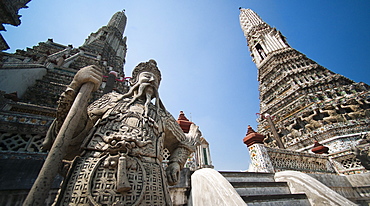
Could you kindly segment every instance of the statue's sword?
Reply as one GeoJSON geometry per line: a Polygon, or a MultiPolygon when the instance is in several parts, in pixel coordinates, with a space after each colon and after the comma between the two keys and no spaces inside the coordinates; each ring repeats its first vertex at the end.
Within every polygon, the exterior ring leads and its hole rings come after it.
{"type": "Polygon", "coordinates": [[[67,149],[68,144],[71,140],[78,124],[79,124],[80,118],[86,108],[90,95],[94,87],[94,83],[88,82],[83,84],[80,89],[62,126],[45,161],[38,176],[26,198],[22,206],[28,206],[45,205],[45,201],[49,194],[50,189],[54,179],[62,165],[62,161],[67,149]]]}
{"type": "Polygon", "coordinates": [[[129,191],[131,188],[127,176],[127,169],[126,171],[127,165],[127,157],[125,154],[121,154],[119,158],[118,164],[117,179],[117,191],[121,193],[123,193],[129,191]]]}

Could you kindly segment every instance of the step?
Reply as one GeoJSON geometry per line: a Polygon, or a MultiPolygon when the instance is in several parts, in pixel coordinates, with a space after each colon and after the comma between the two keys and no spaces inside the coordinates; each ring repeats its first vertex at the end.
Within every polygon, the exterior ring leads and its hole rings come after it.
{"type": "Polygon", "coordinates": [[[247,203],[248,206],[291,206],[295,205],[304,206],[309,206],[311,205],[305,194],[287,194],[285,195],[266,195],[246,196],[241,196],[243,200],[247,203]]]}
{"type": "Polygon", "coordinates": [[[264,195],[285,194],[290,194],[290,190],[287,183],[285,182],[231,182],[232,185],[241,197],[242,196],[258,195],[262,194],[264,195]]]}
{"type": "Polygon", "coordinates": [[[274,182],[274,173],[264,173],[246,172],[238,172],[224,171],[219,172],[230,182],[274,182]]]}

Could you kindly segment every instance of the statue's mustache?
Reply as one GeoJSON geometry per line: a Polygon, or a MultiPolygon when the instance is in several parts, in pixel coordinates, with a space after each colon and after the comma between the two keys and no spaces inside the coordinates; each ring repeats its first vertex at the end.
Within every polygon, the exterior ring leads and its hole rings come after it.
{"type": "Polygon", "coordinates": [[[157,91],[155,87],[153,87],[151,83],[141,83],[139,87],[137,95],[140,96],[144,93],[145,89],[150,86],[153,90],[154,92],[155,97],[157,97],[157,91]]]}
{"type": "Polygon", "coordinates": [[[158,108],[159,102],[159,96],[158,91],[154,85],[150,83],[145,82],[147,83],[139,83],[134,85],[127,94],[124,95],[124,97],[132,96],[132,98],[130,102],[126,105],[126,109],[127,108],[131,105],[138,99],[141,97],[144,97],[145,99],[145,114],[143,115],[147,116],[148,114],[149,109],[149,105],[152,99],[155,98],[156,100],[156,104],[155,104],[158,108]],[[152,92],[148,92],[151,91],[146,88],[150,87],[152,90],[152,92]]]}

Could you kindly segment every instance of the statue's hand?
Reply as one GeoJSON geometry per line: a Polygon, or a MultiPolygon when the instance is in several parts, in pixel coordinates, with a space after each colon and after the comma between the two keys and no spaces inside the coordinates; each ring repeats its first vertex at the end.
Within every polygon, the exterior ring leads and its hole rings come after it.
{"type": "Polygon", "coordinates": [[[171,162],[166,169],[166,171],[168,182],[169,185],[172,186],[177,184],[179,180],[180,171],[180,167],[179,163],[175,162],[171,162]]]}
{"type": "Polygon", "coordinates": [[[187,142],[191,144],[189,145],[194,145],[201,140],[198,139],[202,136],[201,130],[200,132],[199,127],[200,126],[198,126],[193,123],[194,124],[191,124],[190,128],[188,133],[184,135],[187,137],[187,142]]]}
{"type": "Polygon", "coordinates": [[[95,65],[91,65],[80,69],[76,74],[72,82],[69,86],[76,91],[79,90],[83,83],[91,82],[94,84],[94,88],[93,91],[96,91],[99,87],[102,81],[102,69],[95,65]]]}

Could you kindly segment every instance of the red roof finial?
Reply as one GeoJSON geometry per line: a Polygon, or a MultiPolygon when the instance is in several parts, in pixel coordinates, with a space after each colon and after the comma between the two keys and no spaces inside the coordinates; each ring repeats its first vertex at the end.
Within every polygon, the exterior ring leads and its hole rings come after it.
{"type": "Polygon", "coordinates": [[[245,135],[247,135],[251,133],[256,133],[250,125],[248,125],[248,127],[247,134],[245,135]]]}
{"type": "Polygon", "coordinates": [[[180,111],[180,114],[177,121],[184,133],[188,133],[190,128],[190,125],[194,123],[190,121],[185,117],[185,115],[183,111],[180,111]]]}
{"type": "Polygon", "coordinates": [[[252,144],[258,143],[263,144],[263,141],[265,137],[264,135],[258,133],[257,134],[249,124],[248,126],[248,130],[246,135],[247,136],[243,138],[244,145],[245,143],[248,147],[254,145],[252,144]]]}
{"type": "Polygon", "coordinates": [[[180,111],[180,116],[179,114],[178,120],[183,120],[190,121],[184,116],[186,115],[182,112],[184,111],[180,111]]]}

